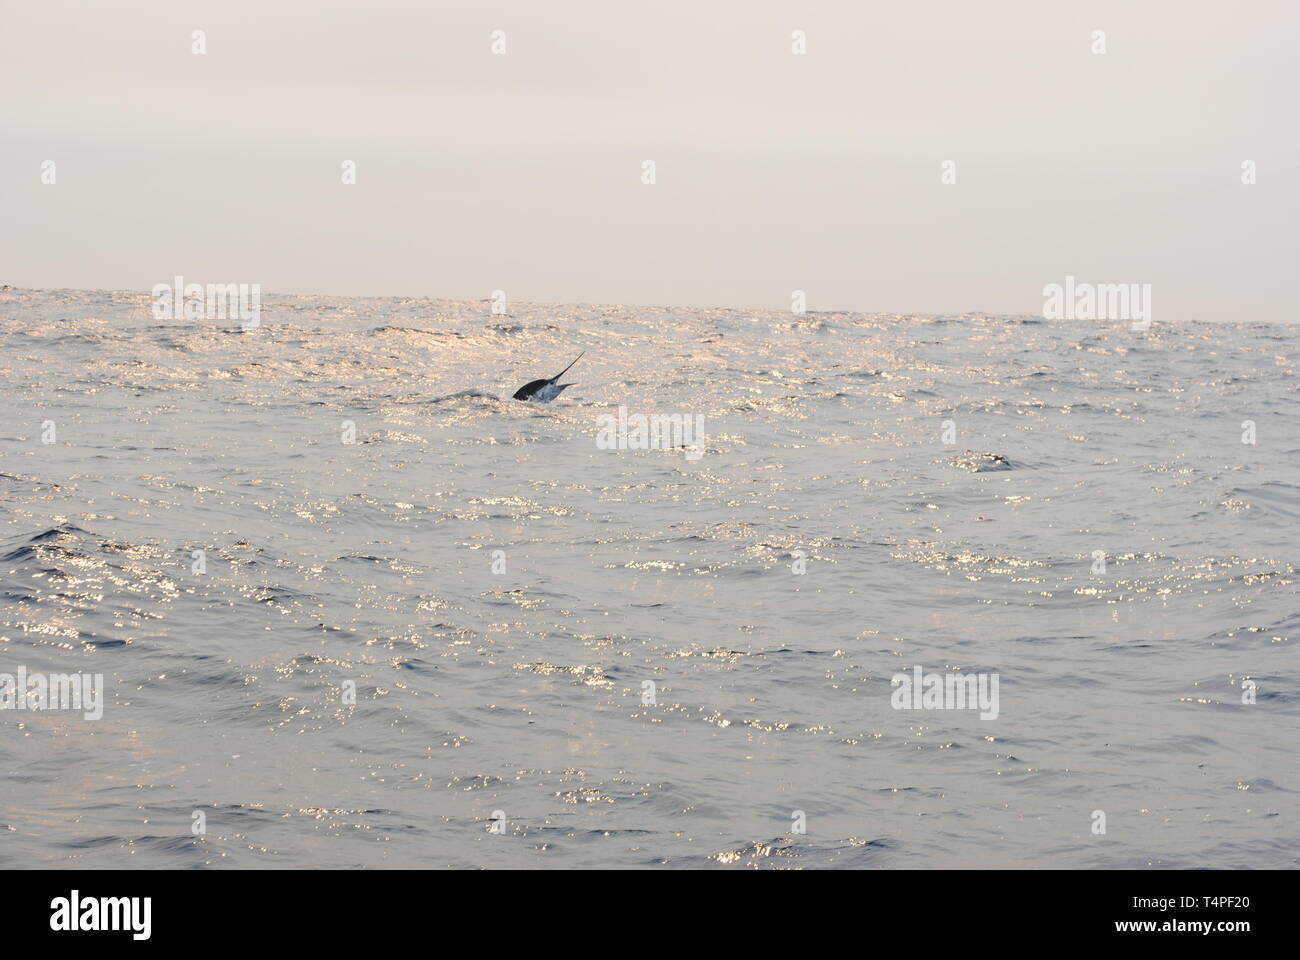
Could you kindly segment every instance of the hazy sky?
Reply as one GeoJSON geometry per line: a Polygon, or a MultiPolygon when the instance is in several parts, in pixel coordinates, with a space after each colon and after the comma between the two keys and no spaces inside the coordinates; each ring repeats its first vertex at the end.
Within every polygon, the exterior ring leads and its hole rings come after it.
{"type": "Polygon", "coordinates": [[[1192,318],[1293,320],[1300,189],[1297,185],[1300,4],[1292,0],[857,2],[534,0],[401,2],[268,0],[1,3],[6,40],[0,78],[0,282],[25,287],[148,289],[179,274],[194,282],[259,282],[265,292],[482,298],[501,288],[511,300],[789,308],[792,290],[806,290],[809,310],[1041,313],[1044,285],[1065,280],[1150,283],[1156,323],[1192,318]],[[792,30],[806,31],[807,55],[792,55],[792,30]],[[342,161],[356,161],[357,184],[341,183],[342,161]],[[195,29],[206,30],[207,54],[190,52],[195,29]],[[493,30],[505,31],[506,55],[491,53],[493,30]],[[642,184],[642,161],[655,161],[656,184],[642,184]],[[1257,184],[1241,183],[1245,160],[1257,164],[1257,184]],[[956,162],[956,184],[940,182],[945,160],[956,162]],[[1093,30],[1105,30],[1106,54],[1093,54],[1093,30]],[[45,160],[56,161],[54,185],[40,182],[45,160]]]}

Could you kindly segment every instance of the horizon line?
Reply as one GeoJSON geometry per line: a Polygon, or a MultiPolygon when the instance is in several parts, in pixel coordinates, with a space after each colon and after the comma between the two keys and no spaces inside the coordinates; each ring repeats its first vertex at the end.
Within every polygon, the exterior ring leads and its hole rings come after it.
{"type": "MultiPolygon", "coordinates": [[[[557,307],[657,309],[680,311],[718,311],[780,313],[792,316],[827,315],[857,315],[879,317],[886,316],[912,318],[985,318],[1032,319],[1044,322],[1089,322],[1103,324],[1110,320],[1076,321],[1055,321],[1040,314],[1002,313],[979,310],[967,310],[960,312],[930,312],[883,310],[862,310],[841,308],[807,309],[800,315],[786,308],[751,306],[656,304],[650,303],[534,300],[507,298],[507,309],[514,304],[542,307],[557,307]]],[[[303,293],[267,291],[262,296],[305,298],[334,298],[348,300],[423,300],[433,302],[465,304],[493,302],[491,297],[465,298],[396,294],[382,295],[366,294],[303,293]]],[[[0,292],[53,292],[68,291],[86,293],[133,294],[148,298],[153,296],[152,291],[129,288],[77,287],[23,287],[7,283],[0,285],[0,292]]],[[[1161,325],[1172,326],[1178,323],[1204,323],[1224,325],[1260,324],[1270,326],[1295,327],[1296,322],[1277,320],[1220,320],[1192,317],[1177,321],[1166,321],[1161,325]]],[[[233,281],[214,281],[213,285],[225,285],[233,281]]],[[[488,316],[511,316],[507,313],[488,316]]]]}

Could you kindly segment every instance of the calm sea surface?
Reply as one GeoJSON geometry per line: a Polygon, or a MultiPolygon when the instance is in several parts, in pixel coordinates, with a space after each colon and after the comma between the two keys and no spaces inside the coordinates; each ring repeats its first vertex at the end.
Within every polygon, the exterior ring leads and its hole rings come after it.
{"type": "Polygon", "coordinates": [[[1295,327],[1163,323],[1140,333],[1119,322],[517,304],[495,317],[485,302],[266,296],[260,328],[244,333],[236,320],[154,320],[146,294],[11,290],[0,293],[0,672],[103,674],[104,716],[0,709],[0,866],[19,867],[1295,867],[1300,860],[1300,602],[1300,408],[1295,327]],[[919,666],[926,673],[997,676],[999,711],[893,709],[891,678],[919,666]],[[707,436],[700,449],[601,449],[597,418],[626,413],[702,415],[707,436]],[[556,373],[582,350],[569,391],[543,408],[508,399],[521,383],[556,373]]]}

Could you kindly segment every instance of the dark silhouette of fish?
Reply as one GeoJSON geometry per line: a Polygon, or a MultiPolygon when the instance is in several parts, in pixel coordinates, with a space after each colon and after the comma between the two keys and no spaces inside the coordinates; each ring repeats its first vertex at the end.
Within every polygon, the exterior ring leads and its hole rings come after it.
{"type": "Polygon", "coordinates": [[[553,378],[535,380],[528,383],[512,394],[514,399],[542,403],[549,402],[559,396],[562,391],[574,383],[560,384],[556,382],[585,354],[585,351],[553,378]]]}

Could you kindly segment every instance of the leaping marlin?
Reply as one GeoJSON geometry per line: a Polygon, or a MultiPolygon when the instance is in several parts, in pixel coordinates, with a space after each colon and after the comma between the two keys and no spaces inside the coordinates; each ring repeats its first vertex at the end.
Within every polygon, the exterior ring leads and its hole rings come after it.
{"type": "Polygon", "coordinates": [[[540,379],[529,382],[513,394],[513,399],[543,403],[549,402],[559,396],[561,392],[569,386],[575,385],[570,383],[560,384],[556,382],[584,355],[585,351],[562,371],[554,377],[549,379],[540,379]]]}

